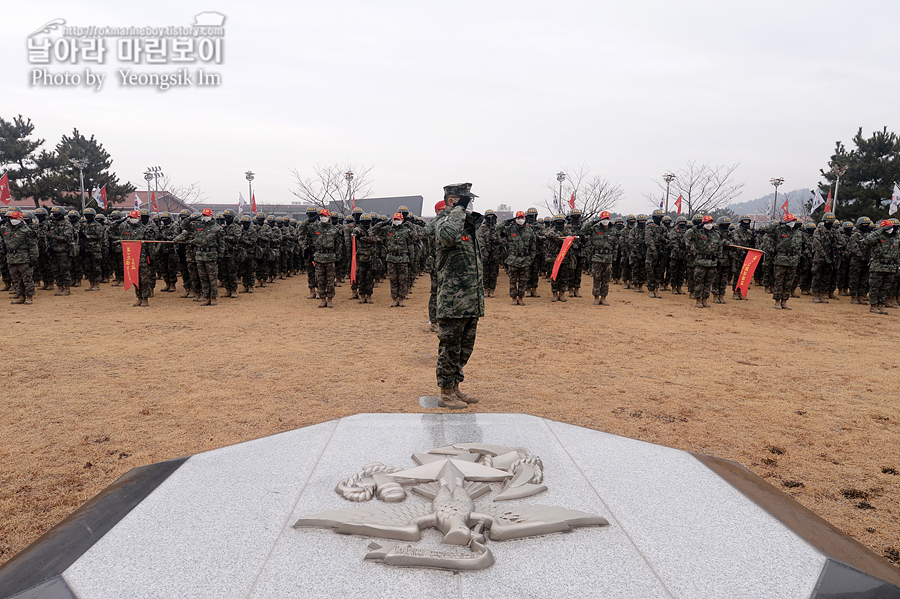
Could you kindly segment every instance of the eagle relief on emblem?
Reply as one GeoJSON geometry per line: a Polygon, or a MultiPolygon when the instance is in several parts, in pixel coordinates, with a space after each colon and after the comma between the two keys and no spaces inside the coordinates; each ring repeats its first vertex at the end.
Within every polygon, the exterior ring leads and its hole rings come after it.
{"type": "Polygon", "coordinates": [[[372,542],[365,558],[393,566],[436,568],[456,571],[485,569],[494,564],[494,557],[486,542],[508,540],[568,531],[578,527],[609,525],[608,521],[598,515],[552,506],[503,503],[544,493],[542,461],[526,449],[478,443],[462,443],[413,454],[412,459],[419,466],[406,470],[377,463],[368,464],[359,472],[337,483],[336,492],[349,501],[364,503],[377,498],[377,503],[322,512],[301,518],[292,526],[297,527],[331,528],[337,532],[408,542],[403,544],[372,542]],[[421,530],[434,527],[443,535],[442,543],[456,548],[436,551],[407,544],[421,539],[421,530]],[[411,492],[428,501],[406,500],[408,484],[411,492]],[[489,497],[494,490],[490,483],[500,485],[499,494],[489,497]]]}

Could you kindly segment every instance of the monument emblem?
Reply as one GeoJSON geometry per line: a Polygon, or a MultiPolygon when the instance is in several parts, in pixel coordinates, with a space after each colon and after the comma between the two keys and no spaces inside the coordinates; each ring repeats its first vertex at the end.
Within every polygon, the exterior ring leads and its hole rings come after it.
{"type": "Polygon", "coordinates": [[[430,550],[408,544],[372,542],[365,558],[393,566],[420,567],[453,570],[478,570],[490,567],[495,560],[486,540],[500,541],[568,531],[578,527],[609,525],[608,521],[597,515],[559,507],[524,504],[509,505],[501,502],[529,497],[544,492],[542,461],[526,449],[479,443],[461,443],[412,455],[417,467],[406,469],[390,467],[380,463],[367,464],[361,471],[337,483],[336,492],[350,501],[366,502],[374,498],[384,502],[323,512],[300,518],[293,528],[309,527],[330,528],[341,534],[354,534],[406,542],[420,541],[422,529],[435,528],[443,535],[442,544],[457,546],[456,550],[430,550]],[[490,495],[493,490],[489,483],[502,483],[502,488],[490,501],[476,504],[476,500],[490,495]],[[430,502],[407,501],[406,485],[413,485],[410,491],[430,502]]]}

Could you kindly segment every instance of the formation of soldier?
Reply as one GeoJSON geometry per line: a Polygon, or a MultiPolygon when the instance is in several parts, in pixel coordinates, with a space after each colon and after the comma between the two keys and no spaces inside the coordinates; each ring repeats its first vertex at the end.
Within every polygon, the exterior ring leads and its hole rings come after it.
{"type": "MultiPolygon", "coordinates": [[[[135,306],[147,306],[159,280],[166,285],[160,292],[175,292],[180,277],[184,298],[216,306],[220,287],[227,298],[306,273],[310,299],[318,299],[320,308],[332,307],[336,287],[349,277],[355,250],[356,274],[350,298],[371,304],[374,286],[383,279],[390,280],[392,307],[402,307],[418,275],[435,269],[436,245],[424,221],[401,205],[393,216],[367,214],[357,207],[347,218],[310,206],[303,220],[259,214],[239,216],[229,209],[214,217],[211,211],[150,214],[148,210],[102,214],[88,207],[83,213],[58,207],[27,212],[0,209],[0,276],[14,303],[31,304],[36,290],[56,290],[55,296],[70,295],[72,286],[94,291],[102,284],[123,285],[124,275],[121,240],[152,241],[142,246],[135,306]]],[[[789,309],[787,300],[807,295],[817,304],[848,295],[852,304],[869,304],[871,312],[886,314],[885,308],[897,307],[900,288],[897,218],[876,223],[867,217],[841,223],[829,212],[820,223],[799,223],[791,214],[753,230],[749,215],[736,220],[699,215],[671,218],[658,209],[651,214],[612,218],[607,211],[583,224],[578,209],[541,220],[533,207],[501,223],[490,209],[476,231],[484,270],[484,297],[494,297],[501,266],[509,276],[509,295],[514,305],[524,305],[526,297],[537,297],[540,277],[550,278],[560,249],[569,237],[573,241],[550,284],[554,303],[581,296],[582,273],[592,275],[594,304],[606,306],[610,283],[658,298],[662,292],[691,295],[698,308],[724,302],[729,290],[736,301],[744,299],[736,286],[748,248],[763,250],[754,281],[772,295],[777,309],[789,309]]],[[[433,276],[428,320],[435,324],[436,280],[433,276]]]]}

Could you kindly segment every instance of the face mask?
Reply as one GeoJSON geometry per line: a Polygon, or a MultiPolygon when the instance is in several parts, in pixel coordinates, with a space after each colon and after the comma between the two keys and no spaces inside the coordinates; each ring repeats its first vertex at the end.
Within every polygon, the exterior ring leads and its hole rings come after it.
{"type": "Polygon", "coordinates": [[[10,221],[9,221],[11,225],[15,226],[19,225],[22,221],[19,219],[10,219],[10,221]]]}
{"type": "Polygon", "coordinates": [[[792,228],[796,228],[801,224],[797,222],[796,222],[792,222],[791,225],[792,228]]]}
{"type": "Polygon", "coordinates": [[[138,223],[140,219],[131,217],[129,219],[128,217],[128,222],[133,225],[138,223]]]}
{"type": "Polygon", "coordinates": [[[324,224],[326,224],[330,222],[330,218],[328,217],[320,217],[320,222],[324,224]]]}
{"type": "Polygon", "coordinates": [[[202,216],[201,219],[204,222],[210,222],[212,219],[212,217],[208,216],[202,216]]]}
{"type": "Polygon", "coordinates": [[[403,222],[402,220],[394,219],[392,222],[393,226],[400,226],[403,222]]]}
{"type": "Polygon", "coordinates": [[[249,228],[251,224],[250,222],[242,222],[241,225],[245,230],[249,229],[249,228]]]}
{"type": "MultiPolygon", "coordinates": [[[[888,228],[885,231],[887,235],[892,235],[894,231],[894,228],[892,227],[888,228]]],[[[11,222],[13,222],[12,220],[11,222]]]]}
{"type": "Polygon", "coordinates": [[[608,219],[603,219],[599,222],[604,226],[608,226],[610,222],[610,220],[608,219]]]}
{"type": "Polygon", "coordinates": [[[703,228],[707,230],[711,230],[713,228],[713,224],[709,223],[703,225],[703,228]]]}
{"type": "Polygon", "coordinates": [[[526,220],[525,218],[519,218],[514,221],[518,224],[516,225],[522,226],[525,224],[526,220]]]}

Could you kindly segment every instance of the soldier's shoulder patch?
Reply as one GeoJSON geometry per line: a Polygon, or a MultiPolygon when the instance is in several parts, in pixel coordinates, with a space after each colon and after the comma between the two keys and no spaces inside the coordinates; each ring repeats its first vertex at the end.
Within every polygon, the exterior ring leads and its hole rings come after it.
{"type": "Polygon", "coordinates": [[[462,242],[463,241],[469,241],[470,239],[470,237],[465,235],[461,237],[462,242]]]}
{"type": "Polygon", "coordinates": [[[514,237],[518,236],[518,234],[514,233],[512,233],[511,236],[514,237]]]}

